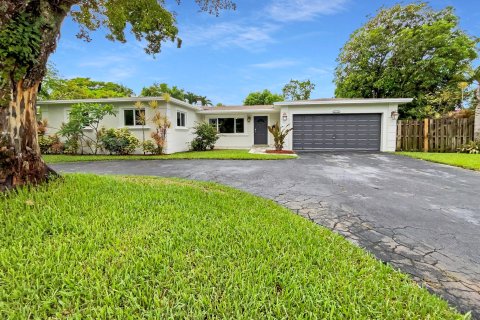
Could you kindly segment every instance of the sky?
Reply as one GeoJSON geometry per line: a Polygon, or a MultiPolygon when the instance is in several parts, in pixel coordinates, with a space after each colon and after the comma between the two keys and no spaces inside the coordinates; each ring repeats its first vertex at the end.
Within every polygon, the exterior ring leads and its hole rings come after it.
{"type": "MultiPolygon", "coordinates": [[[[92,33],[92,41],[87,43],[76,38],[79,27],[69,19],[64,22],[58,47],[51,60],[63,78],[88,77],[95,80],[116,82],[128,86],[138,95],[143,87],[164,82],[207,97],[215,104],[240,105],[248,93],[265,89],[280,94],[284,85],[292,79],[304,80],[309,79],[317,85],[311,98],[326,98],[334,96],[335,87],[333,82],[337,56],[351,33],[361,26],[383,6],[390,7],[399,1],[359,0],[235,0],[238,10],[221,12],[219,17],[200,12],[194,0],[183,0],[179,6],[172,0],[167,0],[168,7],[176,12],[179,36],[183,41],[181,49],[172,43],[164,43],[162,52],[153,57],[143,51],[144,44],[129,36],[126,44],[105,40],[105,29],[92,33]]],[[[452,5],[460,19],[460,27],[470,35],[480,37],[480,2],[476,0],[433,0],[429,4],[437,10],[452,5]]]]}

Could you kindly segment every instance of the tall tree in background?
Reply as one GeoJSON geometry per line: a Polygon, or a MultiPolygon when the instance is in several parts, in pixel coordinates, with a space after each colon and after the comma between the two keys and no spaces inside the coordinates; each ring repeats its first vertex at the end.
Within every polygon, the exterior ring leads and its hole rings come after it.
{"type": "Polygon", "coordinates": [[[212,104],[211,100],[204,96],[199,95],[185,90],[176,86],[169,87],[167,83],[154,83],[153,85],[143,88],[140,95],[146,97],[160,97],[167,93],[171,97],[182,101],[186,101],[191,104],[195,104],[199,101],[205,106],[213,105],[212,104]]]}
{"type": "Polygon", "coordinates": [[[283,96],[286,100],[295,101],[302,100],[306,100],[310,99],[311,93],[315,88],[315,84],[314,84],[309,80],[301,81],[292,79],[289,83],[284,86],[283,90],[283,96]]]}
{"type": "Polygon", "coordinates": [[[270,91],[266,89],[265,90],[248,94],[244,101],[244,105],[270,105],[274,103],[275,102],[283,101],[284,100],[283,96],[279,94],[275,94],[270,91]]]}
{"type": "MultiPolygon", "coordinates": [[[[403,6],[399,5],[382,9],[363,26],[353,33],[339,54],[335,80],[337,97],[352,98],[371,98],[414,97],[413,103],[400,107],[402,117],[422,117],[426,113],[424,109],[430,105],[435,113],[440,111],[441,105],[436,105],[427,98],[434,97],[437,93],[458,91],[458,84],[471,67],[471,63],[477,56],[476,44],[479,42],[458,28],[458,19],[451,6],[439,11],[435,11],[425,3],[416,3],[403,6]]],[[[459,98],[455,95],[451,95],[453,100],[449,103],[453,109],[459,98]]]]}
{"type": "Polygon", "coordinates": [[[54,73],[48,70],[43,82],[42,83],[41,91],[39,93],[39,99],[44,100],[58,100],[81,99],[90,99],[125,97],[130,97],[134,95],[133,90],[123,85],[111,82],[94,81],[89,78],[81,78],[63,79],[53,77],[54,73]]]}
{"type": "Polygon", "coordinates": [[[148,87],[144,87],[142,90],[140,95],[144,97],[160,97],[164,94],[168,94],[173,98],[184,101],[185,99],[185,90],[180,88],[176,86],[169,87],[168,84],[164,83],[154,83],[154,84],[148,87]]]}
{"type": "MultiPolygon", "coordinates": [[[[79,37],[89,41],[89,33],[102,27],[107,29],[107,39],[126,42],[125,30],[127,26],[136,39],[146,41],[145,53],[152,54],[160,52],[161,44],[166,41],[176,41],[179,47],[182,41],[177,37],[178,31],[174,14],[167,9],[167,5],[180,1],[134,0],[1,0],[0,5],[0,188],[4,189],[27,183],[37,183],[48,179],[49,169],[41,158],[37,135],[36,102],[40,84],[46,72],[47,59],[56,48],[62,23],[66,16],[70,13],[73,20],[80,24],[79,37]]],[[[234,9],[236,5],[230,0],[196,0],[202,10],[216,14],[223,9],[234,9]]]]}

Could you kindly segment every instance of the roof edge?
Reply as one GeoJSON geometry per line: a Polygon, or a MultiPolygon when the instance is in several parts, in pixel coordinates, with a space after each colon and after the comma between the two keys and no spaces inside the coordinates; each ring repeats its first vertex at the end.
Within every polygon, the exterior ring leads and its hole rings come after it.
{"type": "Polygon", "coordinates": [[[103,103],[126,102],[135,102],[140,101],[144,102],[149,101],[164,101],[176,104],[182,106],[191,108],[196,110],[200,110],[200,108],[192,105],[188,103],[172,97],[167,101],[162,97],[123,97],[119,98],[111,98],[89,99],[82,99],[60,100],[37,100],[37,105],[46,105],[67,104],[90,103],[103,103]]]}
{"type": "Polygon", "coordinates": [[[404,104],[412,102],[414,98],[382,98],[378,99],[370,98],[359,98],[357,99],[347,99],[315,100],[291,101],[275,102],[274,105],[277,106],[289,106],[312,105],[330,105],[334,104],[334,105],[357,104],[376,104],[389,103],[404,104]]]}

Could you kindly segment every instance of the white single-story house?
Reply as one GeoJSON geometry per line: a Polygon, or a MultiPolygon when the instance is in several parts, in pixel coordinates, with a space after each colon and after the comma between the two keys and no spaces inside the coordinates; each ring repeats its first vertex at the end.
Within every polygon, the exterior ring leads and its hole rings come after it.
{"type": "Polygon", "coordinates": [[[72,105],[80,103],[112,104],[116,110],[116,116],[106,116],[99,125],[109,128],[128,128],[138,139],[142,138],[142,126],[137,123],[137,114],[142,111],[135,107],[135,103],[139,101],[145,104],[144,110],[147,120],[145,127],[146,137],[150,138],[151,128],[148,121],[153,113],[148,106],[148,102],[157,100],[160,111],[165,114],[172,124],[167,133],[166,154],[189,150],[190,143],[194,137],[193,128],[198,122],[208,122],[217,128],[220,138],[216,144],[217,149],[246,149],[256,146],[273,147],[274,140],[266,127],[278,123],[283,127],[294,128],[286,140],[285,149],[300,151],[396,151],[396,126],[398,115],[398,105],[411,102],[412,99],[401,98],[387,99],[321,99],[278,102],[271,105],[249,106],[228,106],[214,107],[193,105],[173,98],[166,99],[162,97],[130,97],[126,98],[38,101],[42,117],[48,121],[47,134],[54,134],[67,119],[72,105]]]}

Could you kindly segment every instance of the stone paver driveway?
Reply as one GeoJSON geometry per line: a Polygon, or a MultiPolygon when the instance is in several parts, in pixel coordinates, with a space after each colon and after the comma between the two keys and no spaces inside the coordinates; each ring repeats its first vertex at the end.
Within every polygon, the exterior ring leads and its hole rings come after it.
{"type": "Polygon", "coordinates": [[[185,160],[141,161],[121,161],[57,164],[52,167],[61,172],[88,172],[104,174],[125,174],[165,176],[214,181],[241,189],[257,195],[272,199],[314,222],[332,229],[371,252],[380,259],[412,275],[415,280],[442,296],[463,311],[473,310],[474,317],[480,318],[480,173],[388,154],[325,154],[304,153],[299,160],[276,161],[185,160]]]}

